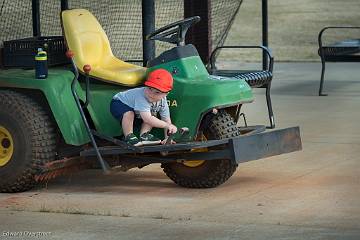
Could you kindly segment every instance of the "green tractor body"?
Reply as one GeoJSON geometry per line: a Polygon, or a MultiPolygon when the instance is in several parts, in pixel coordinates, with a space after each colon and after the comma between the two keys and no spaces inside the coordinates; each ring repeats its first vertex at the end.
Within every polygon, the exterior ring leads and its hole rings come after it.
{"type": "MultiPolygon", "coordinates": [[[[249,102],[253,100],[251,89],[244,80],[231,78],[227,79],[209,75],[199,56],[192,56],[162,64],[149,68],[148,71],[159,68],[164,68],[171,72],[177,71],[174,75],[174,90],[167,96],[173,122],[178,126],[187,126],[190,131],[188,136],[190,140],[195,136],[201,120],[201,117],[214,108],[219,109],[230,107],[249,102]]],[[[71,92],[71,83],[74,77],[73,73],[69,70],[55,69],[50,69],[49,74],[47,79],[36,79],[34,70],[11,69],[0,71],[0,88],[9,89],[17,89],[38,90],[43,94],[65,142],[69,144],[78,146],[89,142],[90,140],[71,92]]],[[[87,109],[89,113],[96,130],[100,133],[110,136],[122,136],[120,123],[111,115],[109,108],[112,97],[118,92],[128,89],[120,86],[102,83],[98,81],[94,81],[90,86],[91,100],[87,109]]],[[[76,84],[76,90],[81,100],[85,101],[85,88],[84,84],[76,84]]]]}

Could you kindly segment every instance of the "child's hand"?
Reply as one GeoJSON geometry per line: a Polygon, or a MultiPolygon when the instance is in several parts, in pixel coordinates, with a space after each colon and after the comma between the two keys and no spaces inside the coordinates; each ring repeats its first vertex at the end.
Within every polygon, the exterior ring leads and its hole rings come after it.
{"type": "Polygon", "coordinates": [[[175,134],[177,131],[177,127],[175,125],[171,124],[170,123],[167,129],[168,134],[175,134]]]}

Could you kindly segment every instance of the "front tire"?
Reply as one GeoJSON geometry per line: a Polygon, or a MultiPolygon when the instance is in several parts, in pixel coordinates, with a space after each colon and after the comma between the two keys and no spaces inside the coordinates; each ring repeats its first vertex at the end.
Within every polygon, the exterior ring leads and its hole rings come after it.
{"type": "MultiPolygon", "coordinates": [[[[205,161],[201,160],[191,161],[186,161],[182,163],[177,162],[162,164],[163,170],[168,177],[177,184],[183,187],[192,188],[211,188],[222,184],[230,178],[238,167],[228,159],[221,159],[219,160],[209,160],[205,161]]],[[[233,118],[226,111],[220,111],[218,114],[214,115],[207,121],[209,123],[204,128],[204,136],[208,139],[220,139],[236,137],[240,135],[240,133],[233,118]]]]}
{"type": "Polygon", "coordinates": [[[34,177],[41,170],[41,166],[55,158],[56,141],[55,140],[55,131],[52,125],[51,120],[44,109],[35,101],[31,98],[27,96],[17,92],[5,90],[0,90],[0,151],[2,151],[0,155],[0,192],[19,192],[31,189],[36,183],[34,177]]]}

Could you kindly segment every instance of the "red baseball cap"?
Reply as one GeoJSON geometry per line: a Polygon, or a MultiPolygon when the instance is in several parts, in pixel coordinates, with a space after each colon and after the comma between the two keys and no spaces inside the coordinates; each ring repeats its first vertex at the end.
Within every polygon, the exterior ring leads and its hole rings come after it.
{"type": "Polygon", "coordinates": [[[149,73],[147,79],[144,84],[149,87],[155,88],[156,89],[162,92],[168,92],[172,90],[173,86],[173,78],[172,76],[167,70],[163,69],[157,69],[149,73]]]}

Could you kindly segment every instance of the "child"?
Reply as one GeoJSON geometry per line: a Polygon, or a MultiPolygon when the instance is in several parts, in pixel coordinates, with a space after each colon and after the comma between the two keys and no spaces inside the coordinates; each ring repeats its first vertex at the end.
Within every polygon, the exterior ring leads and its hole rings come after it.
{"type": "Polygon", "coordinates": [[[136,88],[117,93],[113,98],[110,106],[110,110],[113,116],[121,122],[123,132],[126,142],[132,145],[137,146],[162,143],[164,145],[168,133],[173,134],[177,132],[177,127],[171,123],[169,108],[167,102],[166,96],[173,89],[173,79],[171,74],[167,71],[163,69],[158,69],[153,71],[149,74],[145,83],[145,87],[136,88]],[[150,132],[153,127],[158,128],[164,128],[165,140],[162,141],[151,134],[150,132]],[[135,118],[142,118],[142,123],[140,131],[140,140],[133,132],[133,124],[135,118]],[[159,112],[161,120],[156,117],[159,112]]]}

